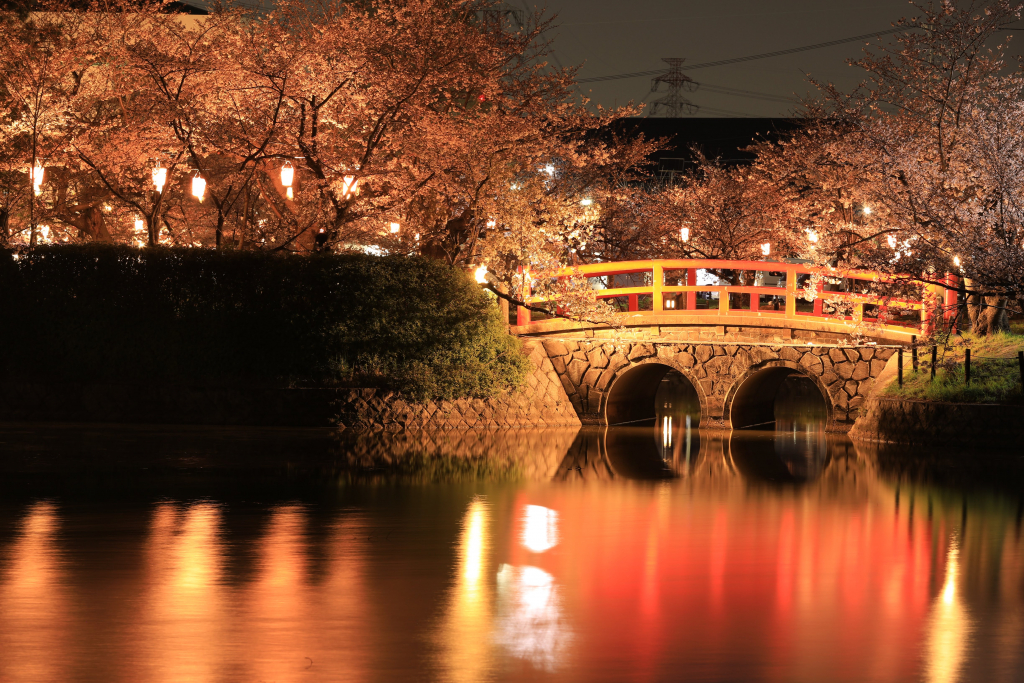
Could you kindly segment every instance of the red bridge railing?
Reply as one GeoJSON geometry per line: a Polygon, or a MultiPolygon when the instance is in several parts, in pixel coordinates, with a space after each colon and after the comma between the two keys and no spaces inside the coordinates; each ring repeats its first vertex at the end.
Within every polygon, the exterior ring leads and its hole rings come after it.
{"type": "MultiPolygon", "coordinates": [[[[599,299],[612,301],[622,314],[642,318],[636,322],[644,325],[643,318],[649,316],[716,316],[724,320],[750,315],[778,319],[778,323],[818,318],[855,325],[863,321],[877,324],[892,331],[929,330],[931,310],[924,302],[924,291],[930,288],[948,314],[956,308],[955,276],[947,275],[947,286],[918,287],[921,296],[911,299],[898,299],[870,294],[870,283],[891,281],[891,276],[867,271],[827,272],[815,266],[782,262],[672,259],[648,260],[591,264],[562,269],[554,277],[568,277],[577,274],[592,278],[608,278],[595,292],[599,299]],[[701,271],[746,271],[751,285],[697,284],[697,273],[701,271]],[[816,272],[824,275],[813,300],[804,299],[803,290],[816,272]],[[838,314],[830,300],[848,303],[849,315],[838,314]]],[[[529,309],[518,307],[516,328],[536,327],[529,309]]],[[[527,295],[526,304],[543,305],[548,298],[527,295]]]]}

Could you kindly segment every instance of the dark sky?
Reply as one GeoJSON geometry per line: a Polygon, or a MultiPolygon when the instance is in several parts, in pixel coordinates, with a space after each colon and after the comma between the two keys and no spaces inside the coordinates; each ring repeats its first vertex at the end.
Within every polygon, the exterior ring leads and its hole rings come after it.
{"type": "MultiPolygon", "coordinates": [[[[690,65],[799,47],[857,36],[891,28],[891,22],[917,12],[906,0],[716,0],[549,0],[548,10],[558,14],[558,26],[553,32],[555,59],[563,65],[582,64],[579,79],[661,69],[663,57],[684,57],[690,65]]],[[[845,59],[860,56],[864,40],[795,54],[685,72],[694,80],[712,87],[738,89],[790,100],[811,90],[804,73],[851,88],[860,80],[859,69],[847,65],[845,59]]],[[[764,117],[786,116],[793,104],[699,88],[686,98],[702,108],[694,115],[714,117],[737,115],[764,117]]],[[[651,76],[582,84],[581,88],[595,102],[611,107],[631,100],[651,102],[662,95],[650,94],[651,76]]],[[[533,0],[505,0],[510,6],[533,7],[533,0]]]]}

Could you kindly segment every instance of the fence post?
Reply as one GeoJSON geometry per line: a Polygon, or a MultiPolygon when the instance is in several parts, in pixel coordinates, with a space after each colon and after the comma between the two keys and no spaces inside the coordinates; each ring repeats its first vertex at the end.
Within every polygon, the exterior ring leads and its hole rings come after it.
{"type": "Polygon", "coordinates": [[[967,348],[965,351],[965,361],[964,365],[965,371],[965,382],[968,386],[970,384],[971,374],[971,349],[967,348]]]}
{"type": "Polygon", "coordinates": [[[1019,370],[1021,379],[1022,387],[1022,392],[1024,392],[1024,351],[1018,351],[1018,358],[1019,370]]]}
{"type": "Polygon", "coordinates": [[[904,350],[901,346],[898,350],[898,385],[901,389],[903,386],[903,370],[904,350]]]}
{"type": "Polygon", "coordinates": [[[912,367],[915,374],[918,370],[919,365],[918,360],[918,350],[916,345],[917,339],[916,335],[912,335],[911,338],[912,348],[911,352],[912,356],[912,367]]]}
{"type": "Polygon", "coordinates": [[[933,382],[936,376],[937,352],[937,345],[933,345],[931,351],[931,379],[933,382]]]}
{"type": "Polygon", "coordinates": [[[664,278],[663,267],[659,262],[654,262],[652,270],[653,289],[652,298],[652,312],[659,312],[663,311],[664,303],[663,294],[664,278]]]}

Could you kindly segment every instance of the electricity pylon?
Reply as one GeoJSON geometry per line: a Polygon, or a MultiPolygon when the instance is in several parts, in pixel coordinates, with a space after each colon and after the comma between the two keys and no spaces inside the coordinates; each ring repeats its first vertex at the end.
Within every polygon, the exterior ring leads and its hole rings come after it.
{"type": "Polygon", "coordinates": [[[665,58],[661,61],[668,63],[670,68],[667,72],[652,79],[651,92],[659,92],[660,85],[664,83],[668,86],[668,91],[665,96],[651,103],[650,116],[658,116],[659,111],[667,111],[663,116],[678,117],[685,115],[693,115],[700,108],[682,96],[682,92],[695,92],[699,84],[682,72],[681,67],[685,58],[665,58]]]}

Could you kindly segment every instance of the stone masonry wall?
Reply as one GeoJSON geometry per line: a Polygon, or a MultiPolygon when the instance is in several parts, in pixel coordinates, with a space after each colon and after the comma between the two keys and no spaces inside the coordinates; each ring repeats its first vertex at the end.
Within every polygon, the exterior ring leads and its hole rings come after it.
{"type": "Polygon", "coordinates": [[[580,421],[541,343],[535,340],[524,340],[524,347],[534,368],[523,388],[515,392],[507,392],[494,398],[414,403],[407,401],[397,393],[373,389],[356,389],[339,398],[336,404],[337,424],[341,427],[364,431],[385,431],[394,432],[412,429],[452,429],[484,427],[549,426],[580,426],[580,421]]]}
{"type": "Polygon", "coordinates": [[[940,402],[907,400],[874,396],[867,403],[864,414],[850,434],[853,438],[887,443],[933,445],[967,444],[988,446],[1017,447],[1024,439],[1024,405],[962,404],[940,402]]]}
{"type": "Polygon", "coordinates": [[[580,421],[539,341],[525,340],[524,346],[534,367],[522,389],[492,398],[413,403],[394,392],[372,389],[318,388],[253,388],[153,385],[0,382],[0,421],[81,422],[318,427],[336,426],[361,431],[402,431],[408,429],[447,429],[471,427],[580,426],[580,421]]]}
{"type": "Polygon", "coordinates": [[[696,388],[701,400],[701,426],[729,428],[730,401],[738,385],[757,370],[767,367],[787,367],[814,380],[828,397],[831,418],[830,429],[847,431],[859,415],[872,382],[882,370],[895,349],[887,347],[803,346],[777,344],[636,342],[622,340],[594,341],[544,338],[542,342],[567,396],[585,424],[603,424],[609,391],[619,376],[638,364],[655,362],[669,366],[686,376],[696,388]]]}

